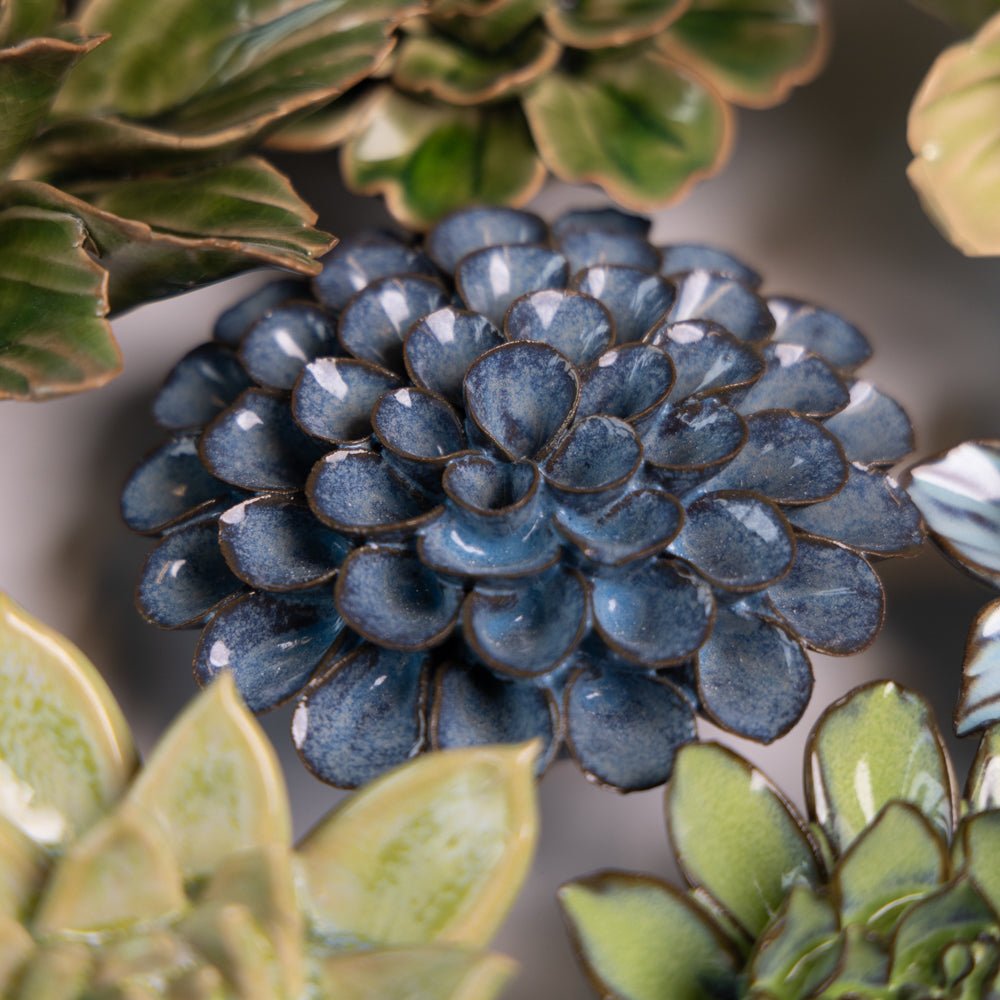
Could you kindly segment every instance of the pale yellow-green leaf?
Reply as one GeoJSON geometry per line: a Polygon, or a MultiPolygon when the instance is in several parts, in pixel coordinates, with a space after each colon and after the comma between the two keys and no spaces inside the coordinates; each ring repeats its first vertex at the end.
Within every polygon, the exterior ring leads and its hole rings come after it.
{"type": "Polygon", "coordinates": [[[4,914],[0,914],[0,996],[6,997],[10,995],[13,983],[35,948],[34,940],[19,921],[4,914]]]}
{"type": "Polygon", "coordinates": [[[167,989],[166,1000],[228,1000],[225,990],[225,986],[221,974],[215,969],[209,966],[204,966],[185,973],[171,981],[167,989]]]}
{"type": "Polygon", "coordinates": [[[42,884],[49,866],[49,860],[42,848],[10,822],[0,817],[0,917],[22,918],[42,884]]]}
{"type": "Polygon", "coordinates": [[[36,951],[18,981],[17,989],[10,1000],[83,1000],[86,996],[85,990],[93,967],[93,957],[90,949],[80,941],[58,940],[36,951]]]}
{"type": "Polygon", "coordinates": [[[192,967],[198,960],[192,948],[170,928],[154,926],[145,931],[138,931],[124,936],[112,937],[102,942],[97,969],[93,981],[95,988],[107,988],[122,982],[147,975],[170,976],[179,975],[192,967]]]}

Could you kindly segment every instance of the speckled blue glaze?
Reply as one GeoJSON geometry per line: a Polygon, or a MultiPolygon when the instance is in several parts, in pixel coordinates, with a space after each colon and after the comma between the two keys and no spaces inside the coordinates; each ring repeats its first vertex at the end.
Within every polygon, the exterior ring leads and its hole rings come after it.
{"type": "Polygon", "coordinates": [[[238,347],[250,326],[267,313],[288,300],[309,298],[309,286],[304,280],[292,278],[283,278],[276,281],[268,283],[221,313],[217,319],[213,331],[214,340],[234,348],[238,347]]]}
{"type": "Polygon", "coordinates": [[[540,737],[546,745],[543,767],[565,746],[591,778],[628,790],[665,781],[678,746],[694,738],[696,713],[759,741],[774,740],[801,716],[813,685],[806,648],[842,655],[867,646],[883,621],[882,590],[867,558],[909,550],[922,539],[920,517],[883,470],[909,447],[910,427],[898,405],[852,374],[869,350],[857,329],[826,310],[762,294],[758,274],[724,252],[687,244],[658,249],[647,243],[647,221],[610,210],[572,212],[549,227],[529,212],[480,208],[449,216],[420,245],[381,235],[345,240],[313,283],[317,301],[302,303],[302,284],[270,286],[220,319],[217,344],[182,361],[162,392],[156,410],[174,439],[140,465],[126,486],[122,508],[131,527],[164,536],[138,600],[146,614],[167,624],[205,624],[194,671],[202,683],[226,668],[257,712],[302,692],[294,725],[295,743],[310,769],[334,785],[355,785],[425,748],[540,737]],[[186,552],[195,558],[172,579],[148,583],[186,552]]]}

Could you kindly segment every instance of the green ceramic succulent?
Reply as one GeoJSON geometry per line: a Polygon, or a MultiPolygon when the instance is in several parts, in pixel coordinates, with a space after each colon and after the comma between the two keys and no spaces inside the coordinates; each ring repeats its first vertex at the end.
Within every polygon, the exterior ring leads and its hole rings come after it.
{"type": "Polygon", "coordinates": [[[408,763],[354,795],[292,849],[288,800],[273,749],[224,674],[176,720],[141,771],[121,710],[82,653],[0,596],[0,996],[12,1000],[477,1000],[495,996],[512,969],[509,960],[482,951],[509,907],[530,864],[536,832],[533,744],[442,753],[408,763]]]}
{"type": "Polygon", "coordinates": [[[667,823],[678,862],[691,888],[684,893],[650,876],[605,871],[563,886],[560,901],[589,976],[604,997],[625,1000],[848,1000],[996,1000],[1000,995],[1000,726],[985,733],[962,800],[957,797],[949,762],[929,706],[921,698],[887,681],[859,688],[827,710],[811,733],[805,768],[805,789],[811,822],[807,823],[758,770],[718,744],[691,745],[680,750],[666,797],[667,823]]]}
{"type": "Polygon", "coordinates": [[[100,385],[120,369],[120,354],[107,322],[109,314],[265,263],[309,274],[319,270],[315,258],[331,246],[331,238],[312,227],[317,218],[276,169],[247,152],[282,124],[337,96],[382,63],[393,46],[395,23],[421,6],[417,0],[159,0],[0,0],[0,355],[0,397],[39,398],[100,385]]]}
{"type": "Polygon", "coordinates": [[[521,204],[536,192],[548,171],[566,181],[597,183],[625,207],[644,210],[679,196],[692,182],[717,170],[727,157],[732,131],[730,103],[760,108],[776,103],[819,70],[826,48],[824,0],[430,0],[424,15],[404,22],[399,46],[380,75],[274,136],[272,144],[299,152],[343,144],[342,165],[347,184],[360,192],[385,194],[391,212],[410,225],[426,226],[448,211],[472,203],[521,204]]]}

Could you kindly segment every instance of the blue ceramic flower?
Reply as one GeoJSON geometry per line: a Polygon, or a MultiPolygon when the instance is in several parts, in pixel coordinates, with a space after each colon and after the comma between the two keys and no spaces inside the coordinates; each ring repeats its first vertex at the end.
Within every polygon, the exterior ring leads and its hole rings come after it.
{"type": "Polygon", "coordinates": [[[298,695],[293,738],[308,766],[329,783],[352,786],[427,748],[543,737],[549,762],[564,746],[590,777],[622,789],[646,788],[667,780],[677,747],[694,739],[696,714],[757,741],[773,741],[796,723],[814,683],[806,648],[844,655],[870,644],[883,620],[883,592],[867,558],[908,552],[923,540],[919,513],[884,470],[911,450],[911,428],[899,405],[853,374],[870,352],[860,332],[831,312],[789,298],[762,298],[757,274],[724,253],[695,245],[652,247],[644,220],[610,211],[569,213],[549,228],[533,214],[505,209],[472,209],[449,217],[416,246],[379,234],[341,243],[310,290],[293,282],[269,286],[220,317],[215,340],[182,359],[158,397],[154,412],[174,437],[139,466],[124,490],[123,511],[132,528],[162,537],[143,570],[139,602],[145,617],[166,627],[204,627],[194,662],[199,682],[230,669],[247,703],[260,712],[298,695]]]}

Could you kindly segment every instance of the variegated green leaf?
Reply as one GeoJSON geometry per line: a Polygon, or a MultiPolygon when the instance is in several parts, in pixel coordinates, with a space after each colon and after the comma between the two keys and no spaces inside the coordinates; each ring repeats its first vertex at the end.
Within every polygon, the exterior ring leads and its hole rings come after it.
{"type": "Polygon", "coordinates": [[[969,633],[963,667],[963,682],[959,704],[956,710],[956,729],[959,735],[966,735],[979,729],[1000,724],[1000,598],[989,604],[979,612],[969,633]]]}
{"type": "Polygon", "coordinates": [[[980,743],[975,760],[969,773],[965,797],[972,813],[1000,809],[1000,726],[994,726],[986,731],[980,743]]]}

